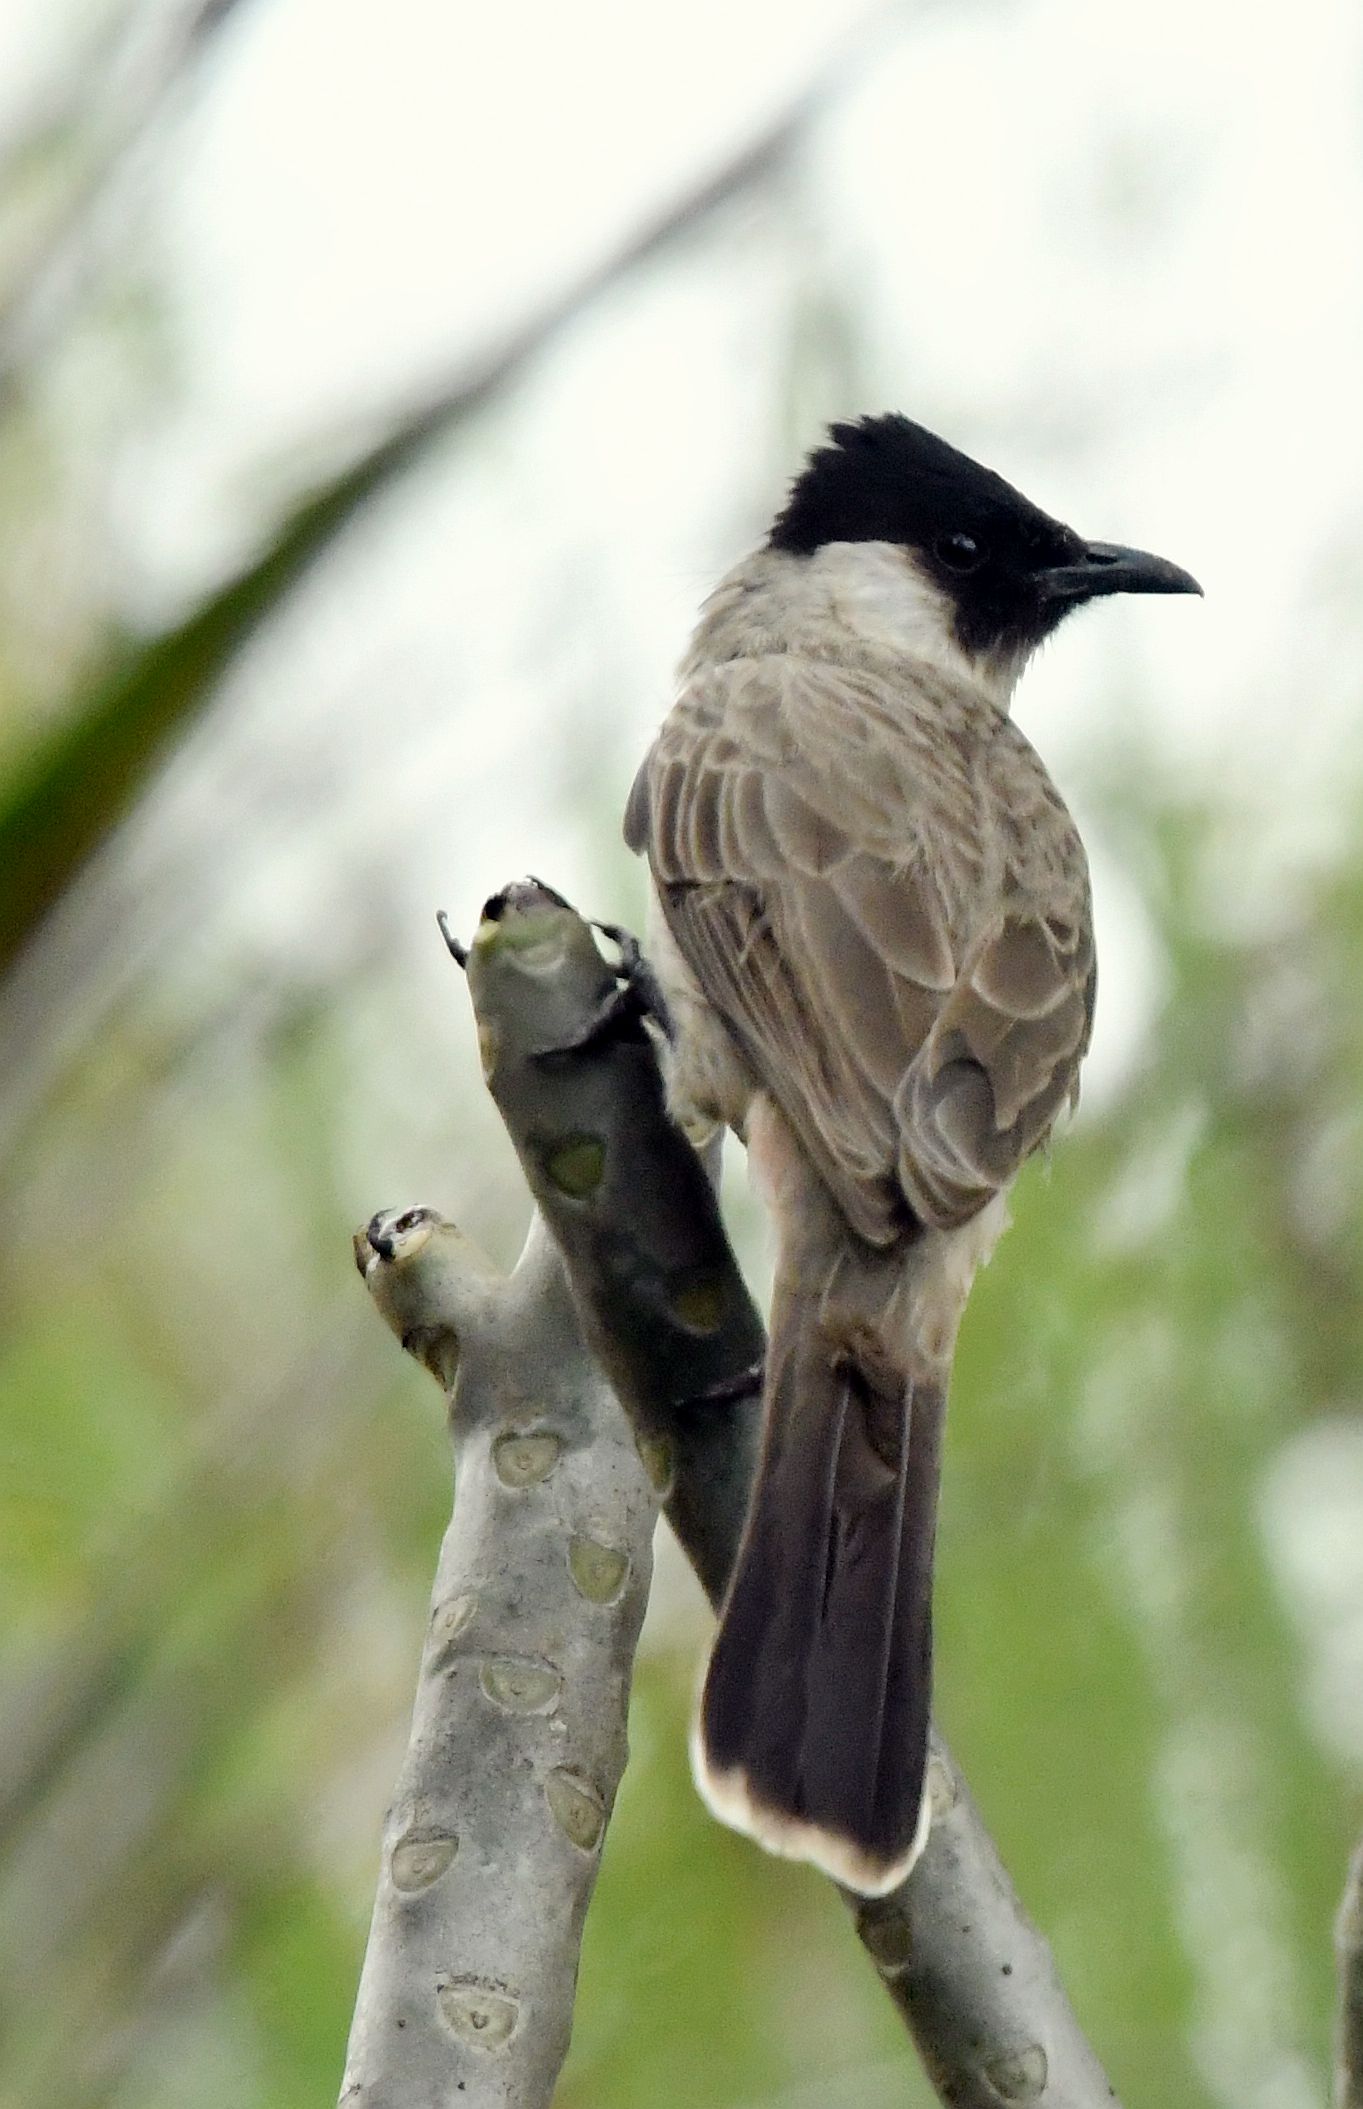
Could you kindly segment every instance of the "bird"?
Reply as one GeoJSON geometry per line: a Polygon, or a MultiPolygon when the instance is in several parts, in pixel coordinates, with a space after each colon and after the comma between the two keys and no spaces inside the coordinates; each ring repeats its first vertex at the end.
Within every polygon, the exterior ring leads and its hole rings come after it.
{"type": "Polygon", "coordinates": [[[743,1535],[708,1657],[691,1747],[695,1781],[714,1814],[775,1853],[814,1863],[853,1893],[881,1896],[903,1882],[927,1840],[933,1560],[943,1424],[953,1348],[974,1275],[1003,1229],[1008,1186],[1074,1101],[1093,1024],[1096,969],[1087,856],[1066,804],[1009,710],[1024,665],[1070,612],[1100,595],[1201,592],[1190,573],[1145,551],[1084,539],[990,470],[899,413],[834,424],[795,479],[763,545],[730,570],[703,605],[671,708],[632,785],[624,835],[652,874],[648,952],[669,1020],[664,1066],[669,1109],[696,1141],[729,1126],[740,1138],[775,1230],[775,1266],[758,1461],[743,1535]]]}

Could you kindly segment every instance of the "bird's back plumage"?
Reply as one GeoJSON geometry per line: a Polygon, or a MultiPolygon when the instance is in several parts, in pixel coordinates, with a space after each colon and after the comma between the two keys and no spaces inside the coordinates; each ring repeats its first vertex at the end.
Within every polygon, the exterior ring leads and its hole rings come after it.
{"type": "Polygon", "coordinates": [[[703,632],[690,674],[642,769],[631,802],[631,840],[648,852],[666,925],[690,971],[799,1135],[859,1236],[878,1245],[900,1236],[912,1218],[941,1225],[965,1220],[1010,1180],[1072,1095],[1091,1026],[1094,971],[1086,858],[1070,817],[1031,745],[980,689],[888,649],[853,667],[806,650],[707,657],[703,632]]]}

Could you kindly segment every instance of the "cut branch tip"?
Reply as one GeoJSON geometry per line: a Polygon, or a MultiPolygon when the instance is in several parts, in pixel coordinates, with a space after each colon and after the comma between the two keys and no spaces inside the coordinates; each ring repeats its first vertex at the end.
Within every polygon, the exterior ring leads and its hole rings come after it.
{"type": "Polygon", "coordinates": [[[530,888],[535,890],[554,904],[571,913],[577,913],[572,903],[560,892],[533,874],[527,874],[525,879],[521,884],[521,888],[530,888]]]}
{"type": "Polygon", "coordinates": [[[363,1230],[355,1234],[356,1257],[361,1272],[366,1272],[373,1260],[389,1263],[409,1259],[427,1243],[440,1219],[432,1209],[420,1205],[402,1209],[380,1211],[373,1216],[363,1230]],[[362,1247],[368,1247],[368,1254],[362,1257],[362,1247]]]}

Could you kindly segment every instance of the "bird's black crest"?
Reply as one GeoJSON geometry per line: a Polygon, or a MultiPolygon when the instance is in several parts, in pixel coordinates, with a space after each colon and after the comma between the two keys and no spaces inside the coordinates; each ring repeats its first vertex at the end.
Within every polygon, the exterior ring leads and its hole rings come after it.
{"type": "Polygon", "coordinates": [[[997,532],[1004,526],[1013,534],[1046,540],[1062,529],[1001,477],[901,414],[884,414],[830,427],[831,443],[814,452],[792,487],[789,499],[771,531],[770,546],[805,555],[830,542],[880,540],[925,547],[942,532],[997,532]]]}
{"type": "Polygon", "coordinates": [[[957,609],[957,630],[963,644],[977,648],[1049,628],[1032,591],[1035,573],[1063,561],[1081,546],[1072,531],[1037,508],[1002,478],[901,414],[884,414],[830,427],[830,443],[814,452],[796,481],[768,539],[772,549],[805,556],[832,542],[883,541],[913,549],[948,592],[957,609]],[[961,566],[957,553],[974,542],[980,555],[961,566]]]}

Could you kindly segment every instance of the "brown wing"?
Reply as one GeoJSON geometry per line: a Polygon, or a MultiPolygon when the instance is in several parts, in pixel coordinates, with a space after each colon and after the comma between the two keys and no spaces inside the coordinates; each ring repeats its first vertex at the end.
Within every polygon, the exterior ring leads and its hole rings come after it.
{"type": "Polygon", "coordinates": [[[668,925],[695,978],[794,1127],[854,1228],[871,1242],[888,1242],[904,1228],[906,1203],[921,1219],[944,1225],[965,1220],[1007,1183],[1073,1094],[1091,1023],[1094,977],[1086,865],[1076,832],[1036,756],[1014,727],[968,691],[926,679],[910,699],[874,678],[805,660],[731,661],[684,692],[635,782],[625,826],[632,847],[647,849],[668,925]]]}

